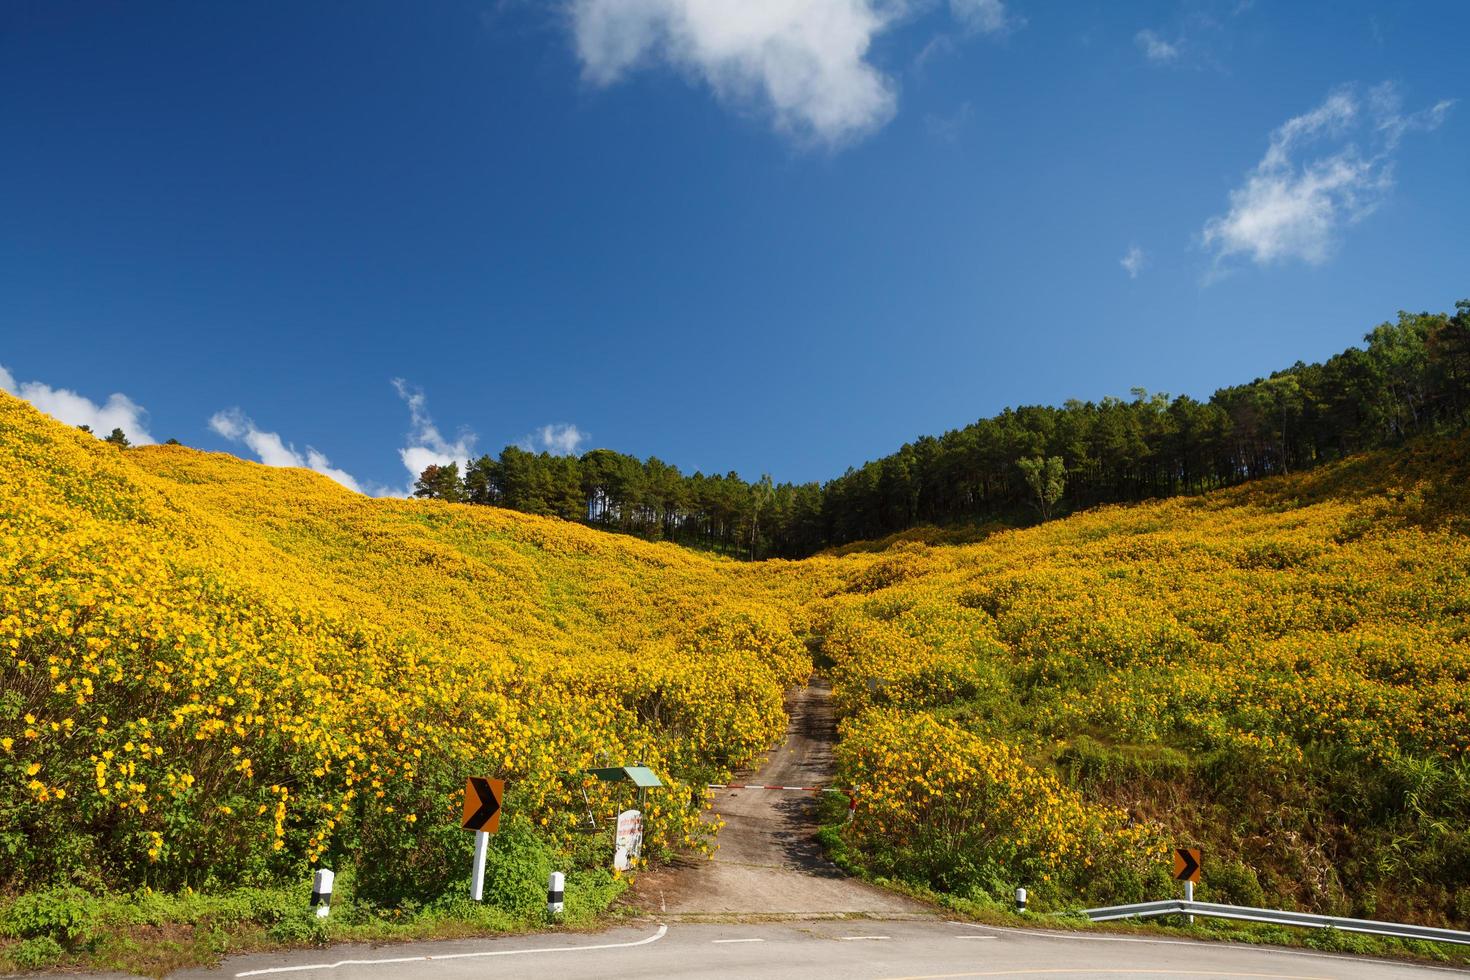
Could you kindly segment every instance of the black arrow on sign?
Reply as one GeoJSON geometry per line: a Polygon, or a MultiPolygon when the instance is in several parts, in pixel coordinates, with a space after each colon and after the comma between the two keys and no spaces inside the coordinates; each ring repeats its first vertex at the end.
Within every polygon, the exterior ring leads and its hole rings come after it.
{"type": "Polygon", "coordinates": [[[1182,866],[1176,875],[1176,880],[1191,880],[1199,870],[1200,866],[1189,849],[1176,849],[1176,853],[1182,866]]]}
{"type": "Polygon", "coordinates": [[[479,777],[470,777],[470,782],[473,786],[480,804],[478,809],[464,822],[464,829],[479,830],[497,813],[500,807],[500,801],[495,795],[487,779],[479,777]]]}

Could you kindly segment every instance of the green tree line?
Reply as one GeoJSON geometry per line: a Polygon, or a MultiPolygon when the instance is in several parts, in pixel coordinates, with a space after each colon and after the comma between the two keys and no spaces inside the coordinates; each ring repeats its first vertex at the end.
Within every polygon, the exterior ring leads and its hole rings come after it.
{"type": "Polygon", "coordinates": [[[1398,443],[1419,433],[1462,427],[1470,420],[1470,301],[1460,301],[1454,314],[1406,313],[1369,331],[1362,344],[1319,363],[1298,363],[1263,378],[1219,390],[1207,401],[1134,389],[1130,400],[1068,401],[1062,406],[1021,406],[938,436],[925,436],[822,485],[744,481],[737,473],[686,475],[670,464],[598,448],[579,457],[532,453],[513,446],[471,461],[463,474],[455,464],[426,468],[416,487],[420,496],[492,505],[579,521],[606,529],[703,547],[743,557],[800,557],[834,545],[882,536],[924,524],[949,524],[1012,517],[1033,508],[1045,518],[1060,510],[1202,491],[1270,475],[1293,472],[1361,450],[1398,443]]]}

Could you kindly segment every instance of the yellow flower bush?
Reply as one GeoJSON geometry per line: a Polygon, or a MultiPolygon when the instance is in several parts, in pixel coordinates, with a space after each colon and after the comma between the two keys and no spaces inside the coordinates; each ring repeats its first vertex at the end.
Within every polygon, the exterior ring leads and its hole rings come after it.
{"type": "Polygon", "coordinates": [[[1470,910],[1470,439],[1438,440],[1204,496],[1098,509],[1026,530],[918,532],[797,562],[738,563],[495,508],[362,498],[318,476],[165,445],[121,450],[63,426],[0,393],[0,886],[18,888],[59,878],[162,887],[277,879],[322,861],[352,862],[379,896],[432,892],[462,878],[469,837],[458,829],[459,793],[468,774],[505,777],[507,816],[547,846],[573,852],[587,807],[603,817],[632,802],[631,791],[581,777],[592,766],[642,761],[672,785],[652,795],[645,821],[652,849],[711,846],[700,785],[753,760],[784,733],[783,693],[823,665],[842,721],[839,780],[859,788],[859,811],[844,840],[873,869],[976,895],[1027,885],[1043,903],[1158,897],[1169,886],[1161,846],[1205,845],[1203,896],[1465,924],[1470,910]]]}
{"type": "Polygon", "coordinates": [[[1158,844],[1204,844],[1208,856],[1202,893],[1226,900],[1293,902],[1308,908],[1465,923],[1470,916],[1470,613],[1470,438],[1357,458],[1303,475],[1251,484],[1206,496],[1099,509],[1023,531],[997,531],[974,543],[938,548],[910,538],[882,551],[812,559],[807,617],[820,635],[843,722],[844,777],[882,790],[846,833],[874,869],[925,879],[960,892],[1029,885],[1045,900],[1120,900],[1167,895],[1166,865],[1137,863],[1158,844]],[[1023,801],[1045,800],[1064,826],[1089,829],[1081,850],[1036,842],[1046,818],[1002,816],[1023,801]],[[1120,810],[1133,824],[1116,839],[1106,829],[1120,810]],[[1035,788],[1059,774],[1070,794],[1035,788]]]}
{"type": "Polygon", "coordinates": [[[849,832],[883,844],[872,848],[874,869],[892,876],[918,877],[947,890],[962,891],[979,883],[999,892],[1019,881],[1089,892],[1089,879],[1101,873],[1141,875],[1166,849],[1154,827],[1129,826],[1123,810],[1086,803],[1078,792],[1061,784],[1055,775],[1030,766],[1016,749],[920,711],[910,714],[888,709],[871,709],[845,722],[839,752],[843,769],[860,789],[860,805],[849,832]]]}
{"type": "Polygon", "coordinates": [[[527,819],[553,844],[570,845],[587,803],[603,816],[632,801],[626,789],[582,784],[585,767],[640,761],[672,784],[645,822],[651,848],[709,847],[698,784],[749,760],[783,734],[782,692],[811,670],[806,648],[752,580],[727,582],[720,562],[571,525],[489,509],[363,498],[311,473],[267,469],[226,456],[160,446],[120,452],[0,394],[0,770],[7,782],[0,808],[0,881],[16,885],[82,873],[112,884],[193,885],[270,879],[312,862],[348,860],[382,895],[432,890],[465,873],[460,858],[471,837],[458,829],[459,793],[468,774],[507,779],[506,816],[527,819]]]}

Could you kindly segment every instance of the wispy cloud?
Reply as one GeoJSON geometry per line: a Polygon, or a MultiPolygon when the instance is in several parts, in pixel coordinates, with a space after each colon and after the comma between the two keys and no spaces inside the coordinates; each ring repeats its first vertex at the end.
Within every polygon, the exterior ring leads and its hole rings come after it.
{"type": "MultiPolygon", "coordinates": [[[[803,142],[830,147],[841,146],[883,127],[897,111],[897,89],[894,80],[868,60],[875,39],[914,12],[934,5],[919,0],[571,0],[573,38],[585,80],[597,86],[610,86],[641,66],[663,62],[704,83],[727,105],[768,116],[776,129],[803,142]]],[[[949,0],[950,13],[965,34],[999,34],[1020,26],[1001,0],[949,0]]]]}
{"type": "Polygon", "coordinates": [[[362,484],[342,469],[333,467],[326,456],[309,445],[303,454],[276,433],[259,429],[252,419],[239,408],[235,407],[215,413],[208,422],[208,428],[229,441],[245,444],[266,466],[306,468],[326,476],[352,491],[363,492],[362,484]]]}
{"type": "Polygon", "coordinates": [[[955,143],[973,116],[973,107],[969,101],[964,101],[953,111],[948,114],[927,113],[924,118],[925,127],[929,135],[942,142],[955,143]]]}
{"type": "Polygon", "coordinates": [[[87,425],[98,438],[108,436],[114,428],[121,428],[132,444],[144,445],[156,442],[146,427],[147,411],[123,393],[113,393],[100,405],[69,389],[55,388],[38,381],[17,382],[4,366],[0,364],[0,389],[27,401],[39,410],[65,423],[76,426],[87,425]]]}
{"type": "Polygon", "coordinates": [[[1180,42],[1167,40],[1155,30],[1145,29],[1139,31],[1135,36],[1135,42],[1151,63],[1164,64],[1177,61],[1182,54],[1180,42]]]}
{"type": "Polygon", "coordinates": [[[989,34],[1003,34],[1024,27],[1025,20],[1008,10],[1003,0],[950,0],[949,7],[954,18],[968,33],[989,34]]]}
{"type": "Polygon", "coordinates": [[[428,413],[426,396],[422,390],[399,378],[392,381],[393,386],[410,410],[410,428],[405,446],[399,450],[399,456],[409,474],[409,489],[404,495],[410,494],[413,483],[429,465],[447,465],[455,462],[463,473],[467,467],[477,438],[473,432],[462,429],[452,441],[443,436],[428,413]]]}
{"type": "Polygon", "coordinates": [[[1445,100],[1418,112],[1404,114],[1400,94],[1390,82],[1371,89],[1365,97],[1349,86],[1336,90],[1317,108],[1286,121],[1271,134],[1265,155],[1240,186],[1230,192],[1228,211],[1205,222],[1201,238],[1205,247],[1214,251],[1216,275],[1226,260],[1242,253],[1259,265],[1297,258],[1315,266],[1328,260],[1344,228],[1362,220],[1380,205],[1394,186],[1393,160],[1403,136],[1411,132],[1432,130],[1442,124],[1454,102],[1445,100]]]}
{"type": "Polygon", "coordinates": [[[556,455],[573,455],[578,453],[582,445],[589,439],[589,435],[574,424],[566,423],[545,424],[519,442],[520,447],[529,451],[544,451],[556,455]]]}
{"type": "Polygon", "coordinates": [[[1127,273],[1130,279],[1136,279],[1140,273],[1147,265],[1147,257],[1144,251],[1137,245],[1132,245],[1120,260],[1120,264],[1127,273]]]}

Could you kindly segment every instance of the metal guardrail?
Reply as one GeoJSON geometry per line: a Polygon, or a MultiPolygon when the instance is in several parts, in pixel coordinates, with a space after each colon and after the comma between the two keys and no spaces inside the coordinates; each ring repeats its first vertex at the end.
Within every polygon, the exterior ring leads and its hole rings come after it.
{"type": "Polygon", "coordinates": [[[1082,912],[1094,921],[1109,921],[1136,917],[1143,918],[1172,914],[1193,915],[1310,928],[1332,928],[1342,931],[1397,938],[1470,945],[1470,932],[1441,928],[1256,908],[1178,900],[1166,900],[1153,902],[1089,909],[1082,912]]]}

